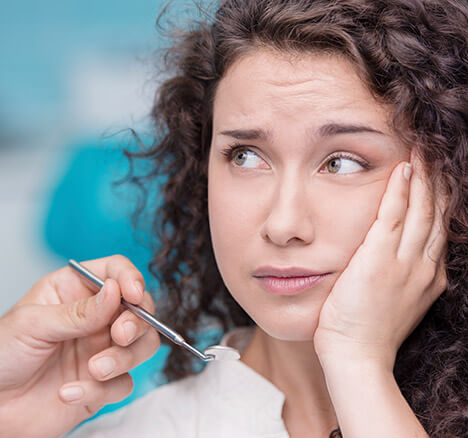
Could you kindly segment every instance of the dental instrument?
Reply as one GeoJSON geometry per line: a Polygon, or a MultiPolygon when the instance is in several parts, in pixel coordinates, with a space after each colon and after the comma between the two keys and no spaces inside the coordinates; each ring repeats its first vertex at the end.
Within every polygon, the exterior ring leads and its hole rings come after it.
{"type": "MultiPolygon", "coordinates": [[[[122,298],[121,304],[153,327],[159,332],[176,344],[181,346],[189,351],[198,358],[206,362],[213,361],[238,360],[240,356],[239,352],[235,349],[230,347],[219,345],[210,346],[205,349],[203,353],[194,347],[187,343],[181,335],[158,320],[148,312],[139,306],[130,303],[122,298]]],[[[105,282],[79,263],[70,258],[68,265],[85,278],[101,288],[102,288],[105,282]]]]}

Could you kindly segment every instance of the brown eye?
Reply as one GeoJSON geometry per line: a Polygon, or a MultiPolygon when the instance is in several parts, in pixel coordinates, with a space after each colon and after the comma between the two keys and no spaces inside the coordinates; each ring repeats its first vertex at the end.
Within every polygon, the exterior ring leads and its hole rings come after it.
{"type": "Polygon", "coordinates": [[[323,167],[326,168],[326,173],[330,174],[341,175],[348,175],[359,173],[363,170],[368,170],[372,167],[368,163],[348,153],[341,152],[334,155],[330,156],[328,160],[323,167]]]}
{"type": "Polygon", "coordinates": [[[329,173],[337,173],[341,167],[341,159],[339,158],[332,158],[327,164],[327,170],[331,172],[329,173]]]}
{"type": "Polygon", "coordinates": [[[245,162],[247,155],[243,150],[239,150],[241,151],[236,152],[234,156],[234,161],[237,165],[241,165],[245,162]],[[237,161],[237,157],[242,157],[238,160],[237,161]]]}

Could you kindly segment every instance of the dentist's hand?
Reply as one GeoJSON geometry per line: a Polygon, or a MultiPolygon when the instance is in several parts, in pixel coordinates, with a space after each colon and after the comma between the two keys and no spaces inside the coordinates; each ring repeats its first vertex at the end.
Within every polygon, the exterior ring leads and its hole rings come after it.
{"type": "Polygon", "coordinates": [[[412,153],[413,174],[409,182],[403,176],[404,163],[396,166],[391,175],[380,205],[377,218],[367,234],[363,243],[356,251],[346,268],[335,283],[321,310],[318,326],[314,335],[315,349],[323,365],[345,361],[371,362],[392,372],[397,352],[402,343],[421,321],[430,307],[446,288],[447,284],[445,258],[447,247],[447,236],[442,226],[442,214],[448,203],[448,196],[433,192],[416,155],[412,153]]]}
{"type": "Polygon", "coordinates": [[[120,304],[122,297],[129,302],[143,307],[151,313],[155,311],[154,303],[148,292],[144,292],[144,281],[142,275],[129,260],[122,256],[115,256],[82,262],[84,266],[106,281],[99,294],[95,294],[97,287],[82,278],[68,266],[47,275],[38,281],[20,301],[0,318],[0,436],[43,437],[58,437],[93,415],[104,405],[122,400],[133,391],[133,382],[128,371],[152,356],[161,344],[158,333],[147,324],[120,304]]]}

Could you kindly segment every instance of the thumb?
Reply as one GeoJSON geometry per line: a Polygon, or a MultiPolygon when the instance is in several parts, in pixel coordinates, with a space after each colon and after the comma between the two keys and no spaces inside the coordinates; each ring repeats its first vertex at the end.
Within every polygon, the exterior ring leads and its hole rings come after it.
{"type": "Polygon", "coordinates": [[[120,292],[120,288],[117,282],[112,279],[107,279],[98,294],[71,303],[41,306],[42,317],[35,319],[35,336],[51,342],[58,342],[86,336],[95,333],[110,323],[114,315],[119,308],[121,300],[120,292]]]}

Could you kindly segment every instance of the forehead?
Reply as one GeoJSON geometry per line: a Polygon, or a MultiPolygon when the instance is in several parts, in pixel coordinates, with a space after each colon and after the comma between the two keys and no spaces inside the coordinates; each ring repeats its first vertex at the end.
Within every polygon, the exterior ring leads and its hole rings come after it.
{"type": "Polygon", "coordinates": [[[231,65],[219,84],[215,95],[213,121],[214,125],[222,124],[237,125],[243,121],[267,122],[282,117],[297,121],[306,117],[310,125],[312,115],[317,122],[338,117],[342,120],[376,123],[383,129],[389,117],[389,109],[378,103],[358,75],[353,64],[342,57],[326,54],[306,54],[293,56],[272,50],[262,49],[243,56],[231,65]]]}

